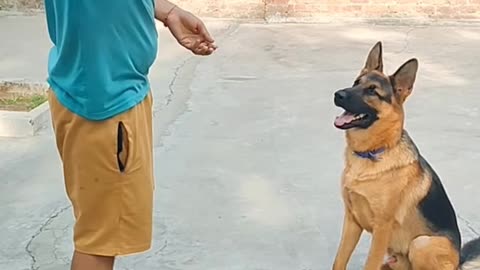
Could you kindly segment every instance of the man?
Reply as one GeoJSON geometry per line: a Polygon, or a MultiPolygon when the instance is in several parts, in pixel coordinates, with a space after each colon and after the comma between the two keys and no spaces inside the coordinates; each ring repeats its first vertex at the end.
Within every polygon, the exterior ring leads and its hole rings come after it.
{"type": "Polygon", "coordinates": [[[215,51],[216,47],[204,24],[195,16],[165,0],[44,0],[49,34],[54,45],[49,55],[48,80],[50,85],[49,100],[57,147],[62,160],[66,190],[73,207],[75,219],[74,232],[74,252],[71,270],[113,270],[115,256],[144,252],[150,249],[152,237],[153,187],[152,100],[148,74],[157,54],[157,37],[155,18],[163,22],[180,44],[197,55],[209,55],[215,51]]]}

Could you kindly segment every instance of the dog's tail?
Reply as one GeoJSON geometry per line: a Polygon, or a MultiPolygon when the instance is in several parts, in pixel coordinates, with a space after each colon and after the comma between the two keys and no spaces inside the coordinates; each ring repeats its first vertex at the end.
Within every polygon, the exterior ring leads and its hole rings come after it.
{"type": "Polygon", "coordinates": [[[477,238],[467,243],[463,246],[461,251],[460,270],[480,270],[480,238],[477,238]]]}

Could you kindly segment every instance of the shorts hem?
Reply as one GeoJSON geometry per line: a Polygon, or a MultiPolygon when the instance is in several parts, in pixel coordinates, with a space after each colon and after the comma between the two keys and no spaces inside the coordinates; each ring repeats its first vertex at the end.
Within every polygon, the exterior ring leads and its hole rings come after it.
{"type": "Polygon", "coordinates": [[[98,256],[110,257],[125,256],[132,255],[149,251],[151,249],[151,245],[142,245],[140,246],[127,248],[117,249],[92,249],[76,246],[75,247],[75,251],[85,254],[89,255],[98,256]]]}

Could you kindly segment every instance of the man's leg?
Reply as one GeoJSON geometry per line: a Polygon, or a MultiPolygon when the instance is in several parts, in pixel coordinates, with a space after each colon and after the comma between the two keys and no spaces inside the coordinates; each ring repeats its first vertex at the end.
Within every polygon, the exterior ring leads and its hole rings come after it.
{"type": "Polygon", "coordinates": [[[146,251],[151,248],[153,205],[153,154],[152,131],[152,101],[151,94],[142,102],[127,112],[104,121],[89,121],[72,113],[60,104],[54,93],[50,90],[49,100],[58,151],[62,159],[66,190],[73,207],[75,217],[74,232],[74,241],[75,251],[72,264],[72,270],[112,270],[115,256],[129,255],[146,251]]]}
{"type": "Polygon", "coordinates": [[[84,254],[79,252],[74,252],[72,263],[71,270],[83,270],[87,269],[104,270],[112,270],[114,263],[114,257],[107,257],[84,254]]]}

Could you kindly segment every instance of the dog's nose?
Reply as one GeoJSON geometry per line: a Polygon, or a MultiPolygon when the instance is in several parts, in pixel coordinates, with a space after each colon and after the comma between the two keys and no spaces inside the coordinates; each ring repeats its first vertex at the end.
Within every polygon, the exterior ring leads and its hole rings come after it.
{"type": "Polygon", "coordinates": [[[347,92],[344,90],[340,90],[336,92],[335,93],[335,99],[339,100],[343,100],[347,98],[347,92]]]}

